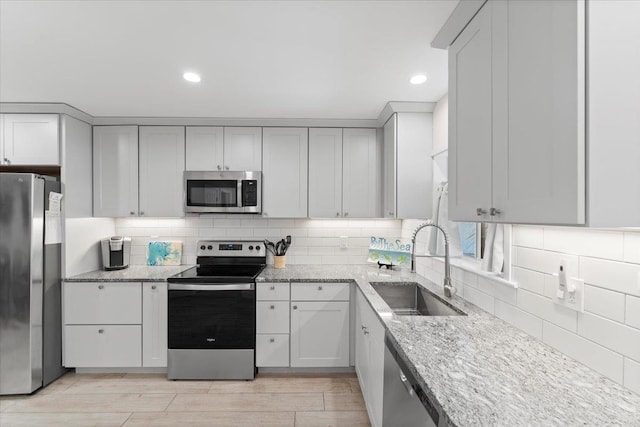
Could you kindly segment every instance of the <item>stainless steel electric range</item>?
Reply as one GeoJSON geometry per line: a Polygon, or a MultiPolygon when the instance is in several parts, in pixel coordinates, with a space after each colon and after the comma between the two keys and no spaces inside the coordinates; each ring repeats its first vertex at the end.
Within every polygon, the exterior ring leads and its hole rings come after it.
{"type": "Polygon", "coordinates": [[[255,375],[255,353],[256,311],[255,280],[266,265],[266,250],[262,241],[232,241],[202,240],[197,243],[197,266],[168,278],[168,379],[253,379],[255,375]]]}

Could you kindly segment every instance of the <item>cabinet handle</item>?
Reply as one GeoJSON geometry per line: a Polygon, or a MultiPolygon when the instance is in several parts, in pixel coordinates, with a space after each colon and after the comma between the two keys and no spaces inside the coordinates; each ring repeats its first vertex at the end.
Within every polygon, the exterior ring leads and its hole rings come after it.
{"type": "Polygon", "coordinates": [[[270,338],[269,342],[272,343],[276,342],[275,341],[275,339],[274,338],[270,338]]]}
{"type": "Polygon", "coordinates": [[[490,215],[493,216],[500,215],[501,213],[501,211],[500,210],[493,207],[491,208],[490,209],[490,215]]]}
{"type": "Polygon", "coordinates": [[[392,216],[394,215],[394,212],[389,212],[389,215],[392,216]]]}
{"type": "Polygon", "coordinates": [[[298,308],[297,304],[296,306],[295,304],[292,308],[295,310],[298,308]]]}
{"type": "Polygon", "coordinates": [[[347,217],[349,215],[348,212],[345,212],[344,215],[344,217],[347,217]]]}
{"type": "Polygon", "coordinates": [[[321,291],[323,290],[323,287],[322,286],[318,286],[318,290],[321,291]]]}
{"type": "Polygon", "coordinates": [[[11,161],[7,158],[5,157],[4,159],[6,164],[9,165],[11,165],[11,161]]]}
{"type": "Polygon", "coordinates": [[[130,215],[135,215],[137,214],[133,211],[130,211],[130,215]]]}
{"type": "Polygon", "coordinates": [[[366,329],[366,326],[361,326],[361,329],[364,330],[366,329]]]}
{"type": "Polygon", "coordinates": [[[338,218],[340,216],[340,212],[337,212],[336,215],[338,218]]]}
{"type": "Polygon", "coordinates": [[[487,211],[481,208],[477,208],[476,211],[476,215],[479,216],[485,215],[487,212],[487,211]]]}
{"type": "Polygon", "coordinates": [[[144,211],[140,211],[140,215],[143,216],[144,215],[144,211]]]}
{"type": "Polygon", "coordinates": [[[225,164],[225,170],[229,170],[229,166],[226,166],[225,164]]]}
{"type": "Polygon", "coordinates": [[[98,332],[99,333],[101,334],[104,333],[104,329],[99,329],[98,332]]]}
{"type": "Polygon", "coordinates": [[[221,165],[217,165],[217,169],[219,170],[223,170],[222,169],[221,165]]]}
{"type": "Polygon", "coordinates": [[[98,289],[102,290],[103,288],[104,290],[104,285],[98,285],[98,289]]]}
{"type": "Polygon", "coordinates": [[[270,290],[275,290],[275,285],[271,285],[273,286],[270,286],[270,290]]]}
{"type": "Polygon", "coordinates": [[[368,335],[369,333],[367,327],[363,327],[363,331],[364,335],[368,335]]]}
{"type": "Polygon", "coordinates": [[[156,285],[152,285],[151,288],[153,290],[154,290],[158,287],[156,285]]]}
{"type": "Polygon", "coordinates": [[[273,309],[271,310],[275,309],[275,306],[274,305],[270,305],[270,309],[273,309]]]}

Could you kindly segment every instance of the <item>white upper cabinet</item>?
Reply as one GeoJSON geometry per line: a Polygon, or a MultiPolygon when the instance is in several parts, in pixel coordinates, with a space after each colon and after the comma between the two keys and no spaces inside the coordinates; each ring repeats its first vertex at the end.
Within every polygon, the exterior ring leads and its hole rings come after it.
{"type": "Polygon", "coordinates": [[[383,217],[388,218],[430,218],[432,214],[432,161],[431,157],[433,133],[433,118],[431,113],[416,113],[400,112],[394,114],[387,122],[384,127],[383,208],[383,217]]]}
{"type": "Polygon", "coordinates": [[[376,136],[376,129],[343,129],[343,195],[342,209],[344,217],[361,218],[370,218],[380,217],[381,199],[381,161],[380,148],[376,136]]]}
{"type": "Polygon", "coordinates": [[[138,216],[138,126],[93,126],[93,133],[93,216],[98,217],[115,217],[138,216]]]}
{"type": "Polygon", "coordinates": [[[55,114],[3,114],[2,135],[0,146],[2,154],[2,163],[9,165],[60,165],[59,144],[59,116],[55,114]]]}
{"type": "Polygon", "coordinates": [[[181,126],[140,126],[139,131],[139,196],[140,216],[155,217],[184,217],[183,200],[183,175],[185,164],[185,128],[181,126]]]}
{"type": "Polygon", "coordinates": [[[262,159],[262,127],[230,127],[188,126],[186,130],[186,170],[213,171],[231,170],[236,171],[260,171],[262,159]]]}
{"type": "Polygon", "coordinates": [[[263,216],[286,218],[302,218],[307,217],[308,147],[308,128],[264,128],[263,133],[263,216]]]}
{"type": "Polygon", "coordinates": [[[262,164],[262,128],[258,127],[224,127],[224,169],[238,171],[260,171],[262,164]]]}
{"type": "Polygon", "coordinates": [[[186,127],[186,143],[185,141],[186,162],[185,169],[189,171],[209,171],[222,170],[224,167],[224,132],[222,127],[196,126],[186,127]]]}
{"type": "Polygon", "coordinates": [[[455,220],[475,220],[514,223],[565,224],[585,224],[585,129],[584,2],[570,1],[497,1],[489,0],[449,48],[449,143],[449,218],[455,220]]]}
{"type": "Polygon", "coordinates": [[[343,165],[343,146],[342,129],[330,128],[310,128],[309,133],[309,216],[313,218],[333,218],[342,216],[342,187],[343,165]]]}

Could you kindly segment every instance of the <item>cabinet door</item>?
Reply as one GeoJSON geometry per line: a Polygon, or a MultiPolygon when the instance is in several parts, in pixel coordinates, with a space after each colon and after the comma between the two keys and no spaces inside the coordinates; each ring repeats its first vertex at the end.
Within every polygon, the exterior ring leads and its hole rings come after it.
{"type": "Polygon", "coordinates": [[[59,119],[57,114],[5,114],[3,118],[3,130],[4,136],[3,159],[7,164],[16,165],[60,165],[59,146],[59,119]]]}
{"type": "Polygon", "coordinates": [[[110,368],[117,367],[141,367],[141,325],[66,325],[65,330],[65,341],[64,345],[65,353],[64,367],[106,367],[110,368]]]}
{"type": "Polygon", "coordinates": [[[381,202],[380,192],[381,170],[376,133],[376,129],[344,129],[343,134],[343,217],[364,218],[379,217],[381,202]]]}
{"type": "Polygon", "coordinates": [[[492,198],[492,55],[491,14],[492,2],[487,2],[449,48],[449,153],[448,157],[449,201],[448,212],[450,220],[473,221],[487,220],[492,198]],[[477,215],[478,208],[487,214],[477,215]]]}
{"type": "Polygon", "coordinates": [[[369,356],[368,341],[366,335],[366,320],[364,316],[363,310],[366,309],[364,298],[359,291],[356,293],[355,316],[355,357],[355,368],[365,402],[368,402],[369,390],[369,356]]]}
{"type": "Polygon", "coordinates": [[[349,302],[305,302],[291,301],[291,355],[290,359],[291,367],[349,367],[349,302]]]}
{"type": "Polygon", "coordinates": [[[584,2],[524,0],[494,3],[493,28],[494,56],[493,105],[493,206],[499,210],[496,220],[506,222],[580,224],[585,223],[585,27],[584,2]]]}
{"type": "Polygon", "coordinates": [[[308,128],[265,128],[263,132],[264,137],[263,170],[263,211],[265,216],[280,218],[302,218],[307,217],[308,147],[308,128]]]}
{"type": "Polygon", "coordinates": [[[310,128],[309,133],[309,216],[315,218],[333,218],[342,216],[342,144],[342,129],[326,128],[310,128]]]}
{"type": "Polygon", "coordinates": [[[224,127],[224,163],[223,167],[225,170],[242,171],[258,171],[262,170],[262,128],[258,127],[224,127]]]}
{"type": "Polygon", "coordinates": [[[179,217],[184,216],[183,198],[183,175],[185,163],[185,128],[181,126],[141,126],[140,130],[139,191],[140,215],[150,217],[179,217]]]}
{"type": "Polygon", "coordinates": [[[397,218],[396,201],[396,174],[397,162],[396,157],[397,123],[397,114],[393,114],[391,118],[385,123],[383,131],[384,133],[383,149],[384,153],[383,162],[383,218],[397,218]]]}
{"type": "Polygon", "coordinates": [[[223,127],[186,127],[185,155],[186,161],[185,166],[186,170],[195,171],[209,171],[222,170],[224,165],[223,156],[223,149],[224,145],[223,136],[223,127]]]}
{"type": "Polygon", "coordinates": [[[147,282],[142,284],[142,365],[145,367],[167,367],[167,353],[168,349],[167,336],[168,301],[167,296],[167,282],[151,283],[147,282]]]}
{"type": "Polygon", "coordinates": [[[93,216],[98,217],[122,217],[138,215],[138,126],[93,126],[93,216]]]}
{"type": "Polygon", "coordinates": [[[367,304],[366,308],[369,312],[367,325],[368,355],[368,368],[369,389],[368,393],[369,401],[368,406],[373,426],[382,427],[384,383],[384,362],[385,346],[384,341],[385,331],[384,327],[377,316],[367,304]]]}

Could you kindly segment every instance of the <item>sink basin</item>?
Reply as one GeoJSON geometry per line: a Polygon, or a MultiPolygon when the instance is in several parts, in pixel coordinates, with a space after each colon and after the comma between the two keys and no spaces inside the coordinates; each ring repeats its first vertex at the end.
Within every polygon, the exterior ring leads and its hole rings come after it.
{"type": "Polygon", "coordinates": [[[420,286],[414,282],[369,282],[372,286],[393,311],[396,315],[405,316],[452,316],[465,315],[467,314],[454,307],[438,296],[420,286]]]}

